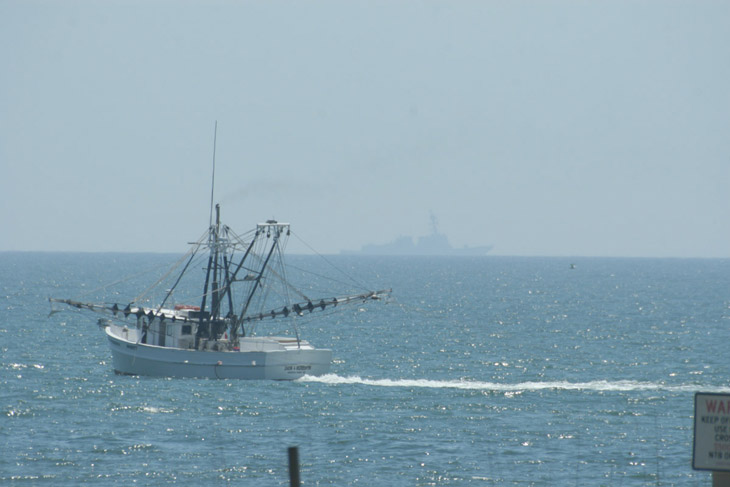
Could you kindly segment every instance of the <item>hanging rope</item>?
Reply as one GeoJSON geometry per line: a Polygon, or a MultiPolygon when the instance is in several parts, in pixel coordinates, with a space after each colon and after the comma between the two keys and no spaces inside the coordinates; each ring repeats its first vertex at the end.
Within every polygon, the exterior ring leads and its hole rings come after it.
{"type": "Polygon", "coordinates": [[[356,280],[351,276],[335,265],[330,261],[324,255],[319,253],[299,236],[299,235],[292,231],[291,233],[303,244],[310,250],[325,261],[327,264],[350,280],[357,286],[361,289],[368,289],[368,287],[362,283],[356,280]]]}
{"type": "Polygon", "coordinates": [[[200,247],[207,236],[207,231],[194,245],[194,246],[189,249],[163,276],[150,286],[138,296],[131,301],[131,303],[136,303],[146,298],[151,291],[157,287],[177,269],[181,266],[184,261],[188,259],[191,254],[194,255],[200,247]]]}

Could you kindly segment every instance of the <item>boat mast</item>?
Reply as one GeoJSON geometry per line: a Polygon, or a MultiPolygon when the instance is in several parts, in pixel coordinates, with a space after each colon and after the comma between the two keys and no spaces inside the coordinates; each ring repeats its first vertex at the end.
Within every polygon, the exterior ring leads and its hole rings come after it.
{"type": "Polygon", "coordinates": [[[228,273],[228,265],[226,265],[227,275],[226,284],[222,294],[227,295],[232,319],[230,326],[230,334],[232,342],[236,342],[238,334],[238,326],[240,322],[233,313],[232,288],[232,283],[236,281],[238,273],[242,268],[252,250],[257,239],[256,235],[249,244],[243,256],[240,260],[236,268],[232,273],[228,273]]]}
{"type": "Polygon", "coordinates": [[[220,307],[219,290],[220,274],[221,266],[219,261],[220,259],[219,249],[220,241],[220,205],[216,205],[216,222],[214,230],[213,267],[212,271],[213,275],[213,279],[211,292],[212,296],[211,311],[211,320],[217,320],[219,317],[220,307]]]}
{"type": "Polygon", "coordinates": [[[217,318],[213,314],[217,311],[218,305],[217,301],[218,295],[218,283],[217,281],[219,228],[220,222],[220,207],[216,204],[216,223],[214,228],[213,223],[213,212],[215,177],[215,163],[217,136],[217,119],[214,128],[214,142],[212,168],[211,189],[209,224],[209,242],[210,254],[207,266],[201,305],[200,310],[200,325],[207,321],[208,335],[213,331],[210,328],[211,319],[217,318]],[[213,278],[211,312],[206,319],[205,312],[211,274],[213,270],[213,278]]]}
{"type": "MultiPolygon", "coordinates": [[[[269,260],[276,249],[278,245],[278,241],[281,233],[281,227],[277,223],[267,225],[274,228],[274,234],[272,243],[266,258],[262,265],[260,270],[252,286],[247,299],[238,318],[241,326],[242,336],[245,336],[245,330],[243,327],[243,322],[247,312],[265,271],[268,265],[269,260]]],[[[263,233],[262,225],[259,225],[259,231],[263,233]]],[[[267,239],[269,237],[268,230],[267,231],[267,239]]]]}

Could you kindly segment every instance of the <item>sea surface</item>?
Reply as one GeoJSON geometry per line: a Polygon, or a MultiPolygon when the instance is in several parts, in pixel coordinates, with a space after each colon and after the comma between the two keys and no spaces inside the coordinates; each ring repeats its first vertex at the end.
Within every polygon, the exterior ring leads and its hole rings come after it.
{"type": "MultiPolygon", "coordinates": [[[[301,320],[300,333],[314,345],[333,349],[334,361],[330,375],[290,382],[165,379],[114,375],[107,341],[96,323],[98,315],[73,309],[50,315],[49,297],[79,298],[88,294],[120,303],[138,291],[126,284],[113,292],[100,286],[141,270],[170,262],[169,254],[0,253],[0,485],[89,485],[288,486],[287,447],[298,446],[303,486],[632,486],[709,486],[711,473],[692,470],[694,392],[730,392],[730,260],[464,257],[436,258],[329,256],[327,262],[374,288],[393,288],[392,300],[301,320]]],[[[302,267],[315,266],[318,256],[294,256],[293,261],[302,267]]]]}

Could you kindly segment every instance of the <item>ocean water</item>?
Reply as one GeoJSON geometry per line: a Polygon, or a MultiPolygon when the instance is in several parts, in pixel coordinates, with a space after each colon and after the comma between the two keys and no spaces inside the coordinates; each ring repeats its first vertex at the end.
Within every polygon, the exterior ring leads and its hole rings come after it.
{"type": "MultiPolygon", "coordinates": [[[[288,485],[287,446],[299,446],[302,485],[433,486],[583,486],[710,485],[710,473],[691,470],[694,392],[730,392],[730,260],[506,258],[428,258],[331,256],[327,260],[374,288],[393,287],[393,300],[301,322],[302,335],[318,347],[333,348],[335,360],[330,375],[291,382],[177,380],[114,375],[108,346],[94,315],[74,310],[51,315],[47,297],[78,297],[91,290],[110,301],[122,298],[100,286],[139,269],[166,263],[170,256],[139,254],[0,253],[0,485],[288,485]]],[[[294,257],[299,266],[315,265],[317,257],[294,257]]]]}

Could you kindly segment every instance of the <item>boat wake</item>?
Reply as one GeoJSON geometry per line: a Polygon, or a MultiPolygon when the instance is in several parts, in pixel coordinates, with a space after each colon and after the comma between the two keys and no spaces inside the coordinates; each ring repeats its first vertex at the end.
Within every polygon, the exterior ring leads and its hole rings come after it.
{"type": "Polygon", "coordinates": [[[367,379],[356,376],[345,377],[334,374],[329,374],[321,376],[305,376],[297,381],[302,382],[313,382],[334,385],[361,385],[377,387],[395,387],[475,390],[510,393],[517,393],[531,391],[551,390],[609,392],[659,391],[668,392],[711,392],[730,393],[730,386],[715,386],[696,384],[684,384],[674,385],[659,383],[627,380],[613,381],[600,380],[584,382],[552,381],[538,382],[504,383],[461,380],[395,379],[367,379]]]}

